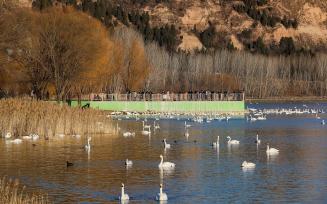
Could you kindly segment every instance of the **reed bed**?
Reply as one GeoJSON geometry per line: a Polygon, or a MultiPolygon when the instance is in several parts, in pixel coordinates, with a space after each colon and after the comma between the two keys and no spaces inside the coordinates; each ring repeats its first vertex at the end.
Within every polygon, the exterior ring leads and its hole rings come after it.
{"type": "Polygon", "coordinates": [[[107,117],[104,111],[89,109],[72,108],[65,104],[58,104],[55,102],[34,100],[27,98],[10,98],[0,100],[0,130],[3,136],[8,132],[9,132],[15,137],[32,134],[37,134],[46,138],[54,136],[57,134],[63,134],[67,135],[80,134],[113,133],[114,129],[112,125],[111,119],[107,117]]]}
{"type": "Polygon", "coordinates": [[[5,177],[3,177],[0,181],[0,203],[7,204],[47,204],[51,203],[46,195],[30,195],[29,194],[25,192],[25,187],[21,187],[18,180],[13,180],[9,179],[9,180],[5,177]]]}

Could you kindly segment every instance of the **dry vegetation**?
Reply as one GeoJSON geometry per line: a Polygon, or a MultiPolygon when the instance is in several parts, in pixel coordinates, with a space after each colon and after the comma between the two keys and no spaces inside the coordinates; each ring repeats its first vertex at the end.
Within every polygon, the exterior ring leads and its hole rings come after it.
{"type": "MultiPolygon", "coordinates": [[[[320,53],[297,53],[285,55],[267,55],[255,54],[243,51],[232,51],[224,49],[197,53],[170,52],[153,42],[144,43],[142,35],[132,29],[124,26],[117,26],[112,29],[107,29],[100,21],[70,7],[51,7],[41,11],[26,9],[5,9],[0,20],[0,29],[5,32],[0,32],[0,97],[3,90],[9,95],[14,96],[30,93],[32,89],[39,99],[47,98],[48,92],[51,97],[60,100],[75,97],[81,99],[82,95],[101,92],[105,93],[148,92],[156,93],[169,91],[174,92],[203,91],[207,90],[221,92],[245,91],[247,96],[256,98],[298,96],[327,96],[327,65],[326,54],[320,53]]],[[[284,50],[292,50],[295,45],[285,39],[284,50]]],[[[263,45],[260,40],[257,45],[263,45]]]]}
{"type": "Polygon", "coordinates": [[[5,177],[3,177],[0,181],[0,203],[7,204],[46,204],[51,203],[48,198],[47,196],[41,195],[29,195],[24,192],[25,188],[26,187],[20,187],[19,184],[18,180],[9,180],[5,177]]]}
{"type": "Polygon", "coordinates": [[[32,133],[37,134],[46,138],[54,136],[57,134],[80,134],[80,135],[96,133],[111,133],[113,129],[111,122],[102,111],[90,109],[86,109],[72,108],[67,105],[59,105],[53,102],[49,102],[26,99],[4,99],[0,101],[0,116],[1,120],[0,125],[0,130],[3,135],[10,132],[16,137],[32,134],[32,133]]]}

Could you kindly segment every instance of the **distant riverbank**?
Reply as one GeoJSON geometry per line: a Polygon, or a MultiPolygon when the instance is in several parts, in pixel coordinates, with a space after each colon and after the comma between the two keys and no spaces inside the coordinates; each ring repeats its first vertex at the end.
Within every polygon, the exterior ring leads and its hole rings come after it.
{"type": "Polygon", "coordinates": [[[264,102],[262,103],[269,102],[299,102],[304,101],[302,102],[317,101],[327,101],[327,96],[325,97],[321,97],[311,96],[305,97],[292,96],[288,97],[277,97],[259,98],[246,98],[245,102],[246,101],[247,103],[264,102]]]}

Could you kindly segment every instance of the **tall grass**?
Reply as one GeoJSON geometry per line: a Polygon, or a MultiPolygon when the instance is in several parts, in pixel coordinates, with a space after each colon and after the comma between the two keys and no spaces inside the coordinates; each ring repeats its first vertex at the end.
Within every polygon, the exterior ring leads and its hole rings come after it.
{"type": "Polygon", "coordinates": [[[0,181],[0,203],[5,204],[46,204],[51,203],[48,198],[47,196],[41,195],[28,195],[28,194],[24,192],[25,188],[26,187],[20,187],[18,180],[13,180],[9,179],[9,180],[5,177],[3,177],[0,181]]]}
{"type": "Polygon", "coordinates": [[[4,99],[0,100],[0,130],[3,135],[10,131],[15,137],[26,135],[33,133],[41,136],[48,137],[54,136],[57,134],[79,134],[108,133],[112,133],[114,128],[113,127],[110,119],[106,117],[105,112],[98,110],[74,108],[64,104],[58,104],[54,102],[32,100],[28,98],[12,98],[8,99],[4,99]]]}

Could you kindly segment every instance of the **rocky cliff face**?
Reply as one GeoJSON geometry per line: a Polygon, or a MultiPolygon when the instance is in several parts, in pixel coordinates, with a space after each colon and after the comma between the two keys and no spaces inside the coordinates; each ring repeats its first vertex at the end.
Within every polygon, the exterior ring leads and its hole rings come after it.
{"type": "Polygon", "coordinates": [[[150,15],[150,21],[152,25],[175,24],[179,29],[182,40],[178,47],[185,50],[205,47],[204,43],[197,33],[200,33],[212,26],[217,34],[217,36],[210,39],[218,43],[231,42],[235,48],[242,50],[251,42],[256,41],[260,36],[263,40],[264,44],[271,46],[278,43],[282,37],[293,37],[296,47],[311,49],[325,48],[327,40],[327,1],[323,0],[253,0],[177,0],[155,1],[139,1],[135,0],[132,6],[131,1],[118,1],[116,2],[129,9],[134,9],[147,11],[150,15]],[[288,25],[283,20],[296,22],[296,26],[288,25]],[[245,11],[249,8],[254,8],[249,11],[245,11]],[[271,20],[276,21],[269,25],[271,20]],[[244,10],[236,8],[238,8],[247,8],[244,10]],[[257,14],[252,14],[254,10],[257,14]]]}
{"type": "MultiPolygon", "coordinates": [[[[148,12],[150,18],[149,22],[151,27],[161,27],[167,25],[173,25],[177,28],[178,48],[185,50],[203,49],[222,47],[231,47],[240,50],[272,50],[279,46],[280,40],[284,37],[292,38],[294,42],[296,49],[313,50],[326,50],[327,46],[327,0],[77,0],[77,2],[84,3],[87,1],[95,2],[100,1],[106,1],[115,6],[119,5],[122,8],[127,12],[148,12]]],[[[19,0],[25,5],[29,5],[31,0],[19,0]]],[[[70,0],[61,0],[61,2],[67,2],[70,0]]]]}

